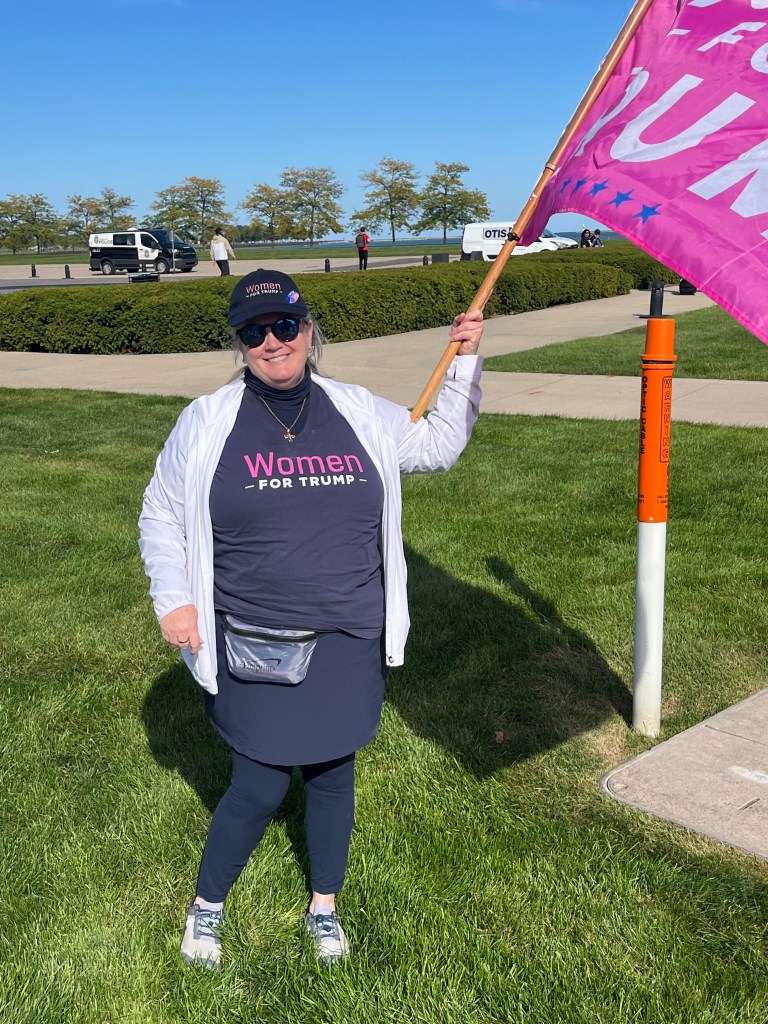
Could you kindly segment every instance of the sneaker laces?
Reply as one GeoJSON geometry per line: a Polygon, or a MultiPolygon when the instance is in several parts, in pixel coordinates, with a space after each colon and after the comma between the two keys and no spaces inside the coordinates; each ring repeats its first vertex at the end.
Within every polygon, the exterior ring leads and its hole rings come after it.
{"type": "Polygon", "coordinates": [[[313,915],[315,924],[318,930],[323,932],[324,936],[331,937],[340,941],[339,920],[336,911],[330,914],[319,914],[313,915]]]}
{"type": "Polygon", "coordinates": [[[213,940],[217,940],[216,928],[221,925],[222,917],[222,911],[216,910],[198,909],[195,913],[195,937],[213,940]]]}

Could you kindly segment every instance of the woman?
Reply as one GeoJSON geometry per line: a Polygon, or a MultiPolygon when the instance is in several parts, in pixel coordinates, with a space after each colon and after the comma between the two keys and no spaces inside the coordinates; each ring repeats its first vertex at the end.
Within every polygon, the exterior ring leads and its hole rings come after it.
{"type": "Polygon", "coordinates": [[[231,245],[228,240],[224,235],[222,227],[217,227],[209,244],[211,259],[218,267],[220,272],[220,276],[230,276],[230,272],[229,259],[237,259],[231,245]]]}
{"type": "Polygon", "coordinates": [[[191,672],[204,689],[207,714],[232,751],[232,783],[213,815],[201,865],[196,894],[188,912],[181,950],[186,962],[219,966],[224,901],[287,792],[293,766],[301,766],[306,788],[306,823],[312,893],[305,921],[319,961],[330,962],[348,954],[349,946],[336,912],[336,896],[344,881],[354,815],[354,756],[378,731],[387,669],[402,664],[408,623],[399,472],[425,472],[450,468],[465,447],[478,413],[482,315],[478,312],[457,315],[448,337],[461,344],[431,416],[413,425],[407,410],[357,387],[337,383],[316,374],[321,338],[294,280],[279,272],[258,270],[240,279],[232,294],[228,320],[246,366],[243,376],[189,405],[182,413],[163,450],[146,493],[140,521],[140,545],[163,638],[180,649],[191,672]]]}
{"type": "Polygon", "coordinates": [[[585,228],[582,232],[580,237],[579,248],[587,248],[591,247],[592,243],[592,237],[590,229],[585,228]]]}

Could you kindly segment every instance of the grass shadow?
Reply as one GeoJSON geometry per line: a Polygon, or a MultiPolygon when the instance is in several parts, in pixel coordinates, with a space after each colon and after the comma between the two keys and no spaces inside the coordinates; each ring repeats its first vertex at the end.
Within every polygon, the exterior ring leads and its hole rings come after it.
{"type": "MultiPolygon", "coordinates": [[[[142,709],[142,718],[151,752],[156,762],[169,771],[178,773],[195,792],[211,814],[229,785],[231,770],[229,748],[209,722],[204,708],[202,688],[194,680],[182,662],[156,678],[146,697],[142,709]]],[[[284,824],[293,854],[309,885],[310,873],[304,826],[304,788],[300,773],[294,772],[288,794],[274,818],[275,822],[284,824]]]]}
{"type": "MultiPolygon", "coordinates": [[[[445,748],[476,776],[484,777],[516,761],[538,754],[597,726],[617,713],[628,722],[631,716],[631,696],[625,683],[612,671],[591,639],[567,624],[551,601],[532,590],[510,565],[497,558],[487,558],[486,567],[505,595],[455,579],[409,548],[409,593],[413,620],[405,667],[390,674],[386,696],[411,730],[445,748]]],[[[158,764],[181,775],[212,813],[227,787],[230,773],[229,749],[207,721],[202,692],[181,663],[158,677],[149,691],[142,712],[150,749],[158,764]]],[[[296,861],[309,876],[303,824],[303,782],[296,772],[287,797],[275,819],[284,823],[296,861]]]]}
{"type": "Polygon", "coordinates": [[[386,696],[414,732],[446,748],[472,773],[484,777],[513,762],[532,756],[596,727],[617,713],[628,723],[631,718],[631,693],[625,682],[612,670],[592,640],[563,620],[553,603],[527,586],[511,566],[496,557],[485,560],[490,574],[506,593],[504,599],[493,591],[458,581],[411,549],[407,552],[412,623],[404,668],[391,673],[386,696]]]}

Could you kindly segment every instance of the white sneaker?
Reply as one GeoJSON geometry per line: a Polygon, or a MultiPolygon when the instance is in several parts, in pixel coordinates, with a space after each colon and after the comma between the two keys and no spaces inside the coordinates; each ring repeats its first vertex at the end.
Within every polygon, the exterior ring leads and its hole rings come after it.
{"type": "Polygon", "coordinates": [[[201,965],[209,969],[218,969],[221,964],[221,941],[218,933],[223,924],[224,916],[223,910],[206,909],[193,902],[188,911],[181,947],[181,954],[186,963],[201,965]]]}
{"type": "Polygon", "coordinates": [[[316,956],[319,962],[325,964],[337,961],[349,955],[349,943],[339,921],[337,913],[329,907],[318,907],[316,913],[307,912],[305,922],[308,931],[314,942],[316,956]]]}

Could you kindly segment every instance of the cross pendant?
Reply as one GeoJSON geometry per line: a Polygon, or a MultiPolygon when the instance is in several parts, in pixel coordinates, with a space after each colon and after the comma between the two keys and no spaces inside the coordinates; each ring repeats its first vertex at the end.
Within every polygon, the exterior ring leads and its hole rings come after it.
{"type": "Polygon", "coordinates": [[[284,435],[284,437],[287,441],[291,442],[295,439],[295,435],[292,434],[289,427],[284,435]]]}

